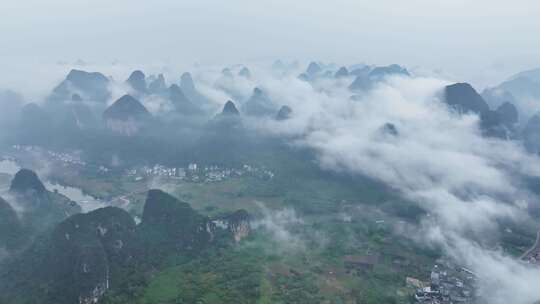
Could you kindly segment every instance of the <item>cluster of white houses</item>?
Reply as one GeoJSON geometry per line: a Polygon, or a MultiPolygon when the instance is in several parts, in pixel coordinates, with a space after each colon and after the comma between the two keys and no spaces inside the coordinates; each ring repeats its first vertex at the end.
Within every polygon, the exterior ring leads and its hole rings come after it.
{"type": "Polygon", "coordinates": [[[46,150],[38,146],[16,145],[11,146],[15,151],[22,152],[38,152],[44,154],[52,160],[57,161],[61,163],[65,166],[71,165],[86,166],[86,162],[82,160],[79,153],[74,152],[70,153],[66,152],[57,152],[49,150],[46,150]]]}
{"type": "Polygon", "coordinates": [[[447,259],[439,259],[432,269],[430,276],[430,282],[416,291],[415,296],[416,303],[427,304],[457,304],[455,303],[471,304],[476,303],[475,287],[476,285],[476,276],[471,270],[456,265],[447,259]]]}
{"type": "Polygon", "coordinates": [[[224,180],[232,177],[251,176],[263,179],[271,179],[274,177],[274,173],[268,169],[258,168],[245,164],[238,168],[231,168],[221,167],[217,165],[201,166],[196,163],[191,163],[186,167],[168,167],[157,164],[153,166],[145,166],[128,170],[126,174],[136,179],[134,180],[140,180],[146,177],[159,177],[196,182],[215,182],[224,180]]]}

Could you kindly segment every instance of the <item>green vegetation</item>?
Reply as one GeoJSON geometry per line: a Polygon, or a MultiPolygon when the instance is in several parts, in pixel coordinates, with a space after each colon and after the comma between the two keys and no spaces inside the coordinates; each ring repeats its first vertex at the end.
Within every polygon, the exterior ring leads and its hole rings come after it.
{"type": "MultiPolygon", "coordinates": [[[[390,188],[360,176],[340,176],[321,171],[300,152],[285,153],[277,148],[268,152],[260,151],[257,158],[247,158],[247,163],[271,168],[275,175],[270,181],[245,176],[209,183],[198,183],[175,180],[164,180],[160,187],[168,190],[174,197],[162,195],[152,200],[156,204],[147,206],[146,193],[137,190],[147,187],[148,180],[136,182],[132,179],[117,176],[79,175],[68,170],[56,177],[99,197],[117,197],[128,192],[130,214],[142,218],[143,223],[137,226],[134,242],[124,244],[129,251],[127,263],[110,263],[110,286],[101,302],[108,304],[133,303],[141,304],[160,303],[184,303],[188,304],[233,303],[281,304],[292,303],[409,303],[412,290],[405,286],[405,277],[414,277],[425,281],[438,254],[436,250],[421,247],[399,233],[401,227],[418,221],[425,211],[412,202],[404,200],[390,188]],[[246,209],[252,217],[253,230],[248,238],[236,243],[217,234],[211,235],[198,229],[211,218],[218,218],[239,209],[246,209]],[[277,228],[260,224],[272,213],[281,210],[293,211],[298,219],[277,228]],[[346,259],[361,260],[367,257],[375,257],[370,265],[348,265],[346,259]],[[271,229],[283,229],[289,238],[281,238],[271,229]],[[190,204],[178,202],[175,197],[190,204]]],[[[533,241],[532,227],[523,228],[511,226],[508,231],[503,231],[504,248],[516,255],[533,241]]],[[[91,238],[85,250],[99,247],[100,243],[91,238]]],[[[56,286],[44,284],[37,289],[41,292],[56,286]]]]}
{"type": "MultiPolygon", "coordinates": [[[[149,257],[107,293],[105,303],[123,303],[127,302],[146,303],[359,303],[407,303],[407,294],[397,295],[396,291],[404,288],[405,277],[410,276],[425,279],[436,256],[393,234],[393,225],[400,221],[416,221],[423,211],[411,203],[405,202],[386,187],[362,177],[340,177],[320,171],[316,166],[298,158],[296,154],[270,153],[265,157],[258,157],[259,165],[274,168],[275,178],[268,181],[248,177],[234,178],[212,183],[170,182],[162,185],[177,197],[187,202],[202,214],[213,217],[239,209],[245,209],[257,219],[263,216],[260,203],[271,210],[293,209],[303,221],[288,228],[300,243],[293,246],[277,240],[264,229],[255,229],[250,238],[233,247],[229,246],[213,248],[208,253],[187,256],[175,255],[161,258],[149,257]],[[368,271],[347,271],[343,260],[346,255],[361,256],[375,252],[381,257],[373,269],[368,271]]],[[[143,195],[136,194],[130,197],[132,213],[141,217],[144,203],[143,195]]],[[[116,180],[122,182],[117,186],[126,189],[132,181],[116,180]]]]}
{"type": "Polygon", "coordinates": [[[157,275],[148,285],[142,298],[138,303],[143,304],[163,303],[161,304],[184,303],[253,303],[260,297],[259,284],[261,269],[260,260],[256,253],[250,250],[244,250],[238,251],[230,249],[217,251],[205,257],[199,257],[185,264],[167,269],[157,275]]]}

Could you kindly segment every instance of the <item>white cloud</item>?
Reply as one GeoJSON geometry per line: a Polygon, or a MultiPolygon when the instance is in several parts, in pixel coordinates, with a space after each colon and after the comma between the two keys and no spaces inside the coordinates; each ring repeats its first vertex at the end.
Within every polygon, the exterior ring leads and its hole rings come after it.
{"type": "Polygon", "coordinates": [[[302,219],[298,217],[293,209],[286,209],[274,210],[267,208],[262,202],[256,202],[262,213],[262,217],[251,224],[254,229],[262,229],[269,233],[274,241],[276,241],[281,247],[277,249],[294,250],[298,250],[304,248],[305,244],[303,240],[299,234],[292,231],[295,226],[304,225],[304,223],[302,219]]]}
{"type": "Polygon", "coordinates": [[[528,155],[518,143],[483,137],[478,129],[478,117],[471,115],[460,116],[448,110],[439,98],[446,81],[430,78],[409,78],[391,77],[365,94],[357,101],[349,100],[349,92],[331,83],[323,84],[321,89],[293,79],[279,80],[267,84],[276,99],[291,106],[294,112],[293,118],[287,122],[263,121],[254,122],[256,127],[271,133],[290,136],[293,143],[314,149],[322,168],[370,176],[393,187],[428,210],[431,216],[423,222],[423,233],[433,244],[444,247],[447,253],[478,272],[480,293],[492,303],[511,303],[528,304],[540,299],[540,290],[531,286],[538,285],[538,270],[529,268],[505,254],[479,244],[483,236],[495,236],[499,219],[523,221],[528,219],[524,206],[534,197],[521,185],[519,175],[540,176],[540,161],[536,156],[528,155]],[[393,123],[397,129],[398,136],[381,133],[381,127],[386,123],[393,123]]]}

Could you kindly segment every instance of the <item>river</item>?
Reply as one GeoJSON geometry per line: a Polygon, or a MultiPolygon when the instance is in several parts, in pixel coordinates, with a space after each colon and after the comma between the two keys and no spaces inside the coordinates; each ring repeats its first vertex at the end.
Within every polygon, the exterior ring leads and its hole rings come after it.
{"type": "MultiPolygon", "coordinates": [[[[108,206],[105,202],[98,199],[92,196],[83,193],[81,189],[74,187],[63,185],[57,183],[53,183],[49,181],[45,181],[44,184],[46,188],[50,191],[56,190],[60,193],[72,200],[78,203],[81,207],[84,213],[103,207],[108,206]]],[[[13,176],[20,170],[20,166],[16,162],[12,160],[5,159],[0,161],[0,173],[7,174],[13,176]]]]}

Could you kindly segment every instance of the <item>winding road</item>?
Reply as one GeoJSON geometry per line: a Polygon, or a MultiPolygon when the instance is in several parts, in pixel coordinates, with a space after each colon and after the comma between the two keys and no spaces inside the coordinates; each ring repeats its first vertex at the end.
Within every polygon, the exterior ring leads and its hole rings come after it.
{"type": "Polygon", "coordinates": [[[538,231],[537,234],[536,240],[533,246],[524,253],[524,254],[519,258],[523,260],[525,259],[532,253],[536,251],[540,251],[540,231],[538,231]]]}
{"type": "Polygon", "coordinates": [[[139,189],[126,194],[121,195],[108,200],[108,204],[120,206],[121,208],[125,208],[129,205],[130,201],[128,198],[129,197],[137,194],[141,194],[146,192],[151,189],[147,187],[143,188],[145,189],[139,189]],[[120,204],[116,204],[117,201],[120,201],[120,204]]]}

